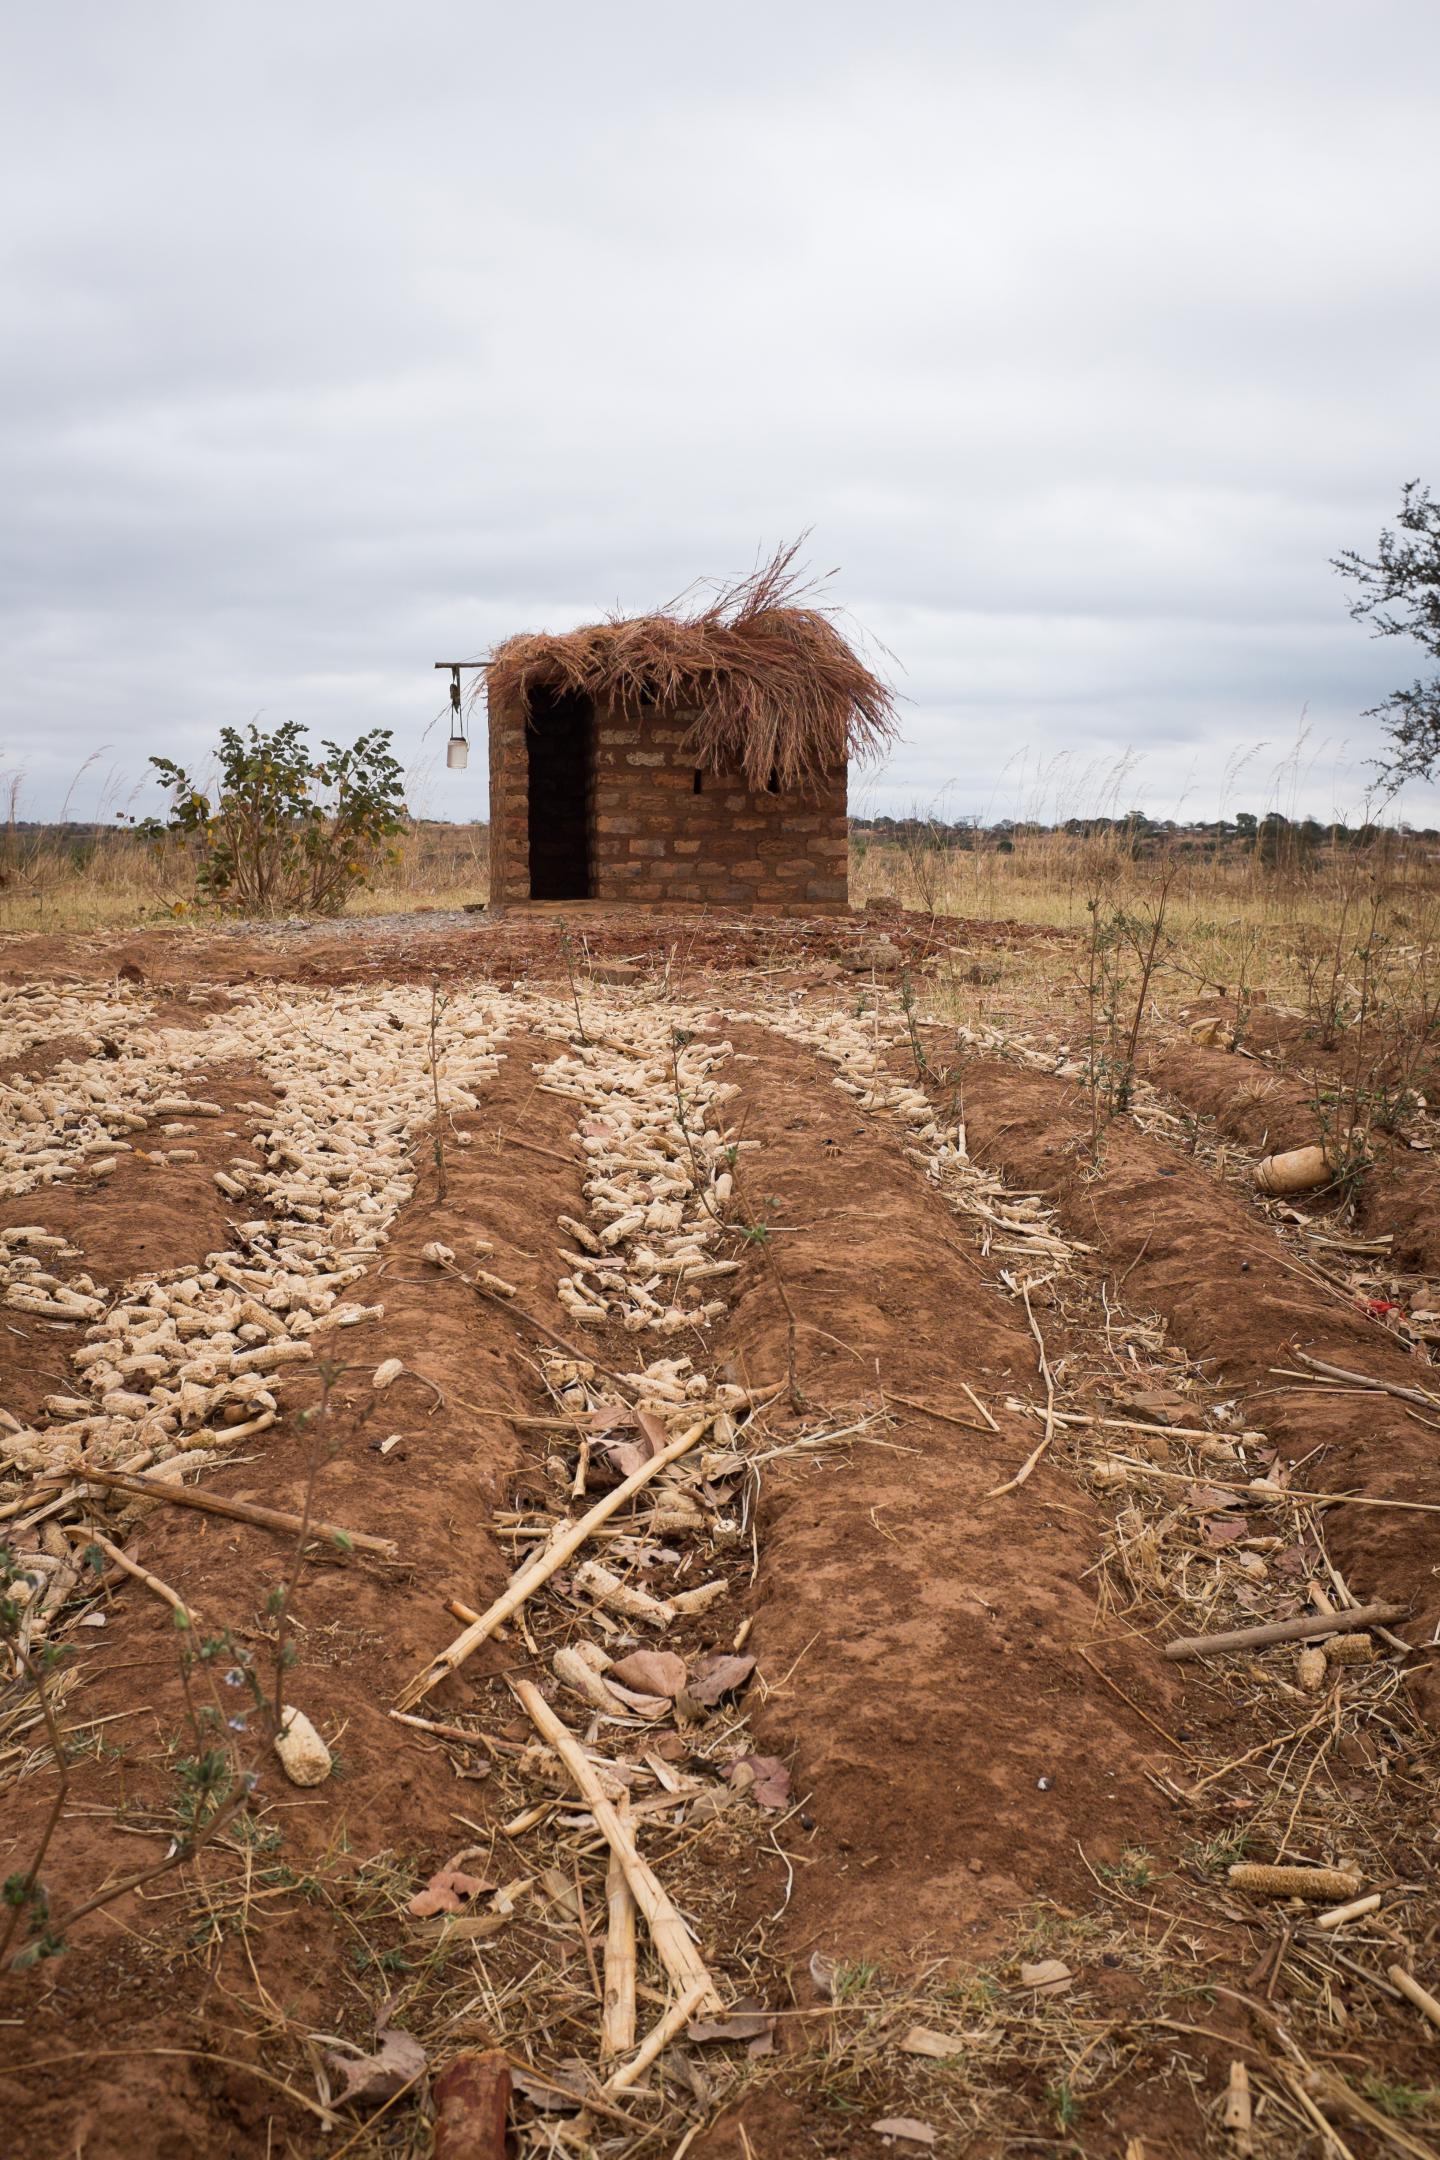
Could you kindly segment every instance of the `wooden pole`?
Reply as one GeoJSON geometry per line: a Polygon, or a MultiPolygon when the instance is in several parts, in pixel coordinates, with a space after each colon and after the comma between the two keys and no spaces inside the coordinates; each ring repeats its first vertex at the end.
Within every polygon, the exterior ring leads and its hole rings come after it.
{"type": "Polygon", "coordinates": [[[1002,1496],[1022,1487],[1049,1449],[1055,1436],[1057,1420],[1054,1385],[1043,1338],[1031,1305],[1029,1286],[1026,1282],[1021,1287],[1027,1318],[1037,1346],[1039,1369],[1046,1389],[1045,1424],[1042,1438],[1015,1475],[986,1494],[987,1499],[1002,1496]]]}
{"type": "Polygon", "coordinates": [[[1355,1383],[1366,1389],[1378,1390],[1432,1411],[1440,1408],[1440,1397],[1427,1391],[1408,1387],[1332,1365],[1297,1351],[1296,1355],[1304,1366],[1327,1378],[1355,1383]]]}

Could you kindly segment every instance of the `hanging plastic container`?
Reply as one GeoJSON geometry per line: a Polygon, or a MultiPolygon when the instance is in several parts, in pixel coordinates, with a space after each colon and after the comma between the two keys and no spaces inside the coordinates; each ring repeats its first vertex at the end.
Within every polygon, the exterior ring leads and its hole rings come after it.
{"type": "Polygon", "coordinates": [[[465,733],[459,666],[452,664],[450,692],[451,720],[451,733],[447,746],[447,768],[464,771],[468,765],[468,740],[465,733]]]}

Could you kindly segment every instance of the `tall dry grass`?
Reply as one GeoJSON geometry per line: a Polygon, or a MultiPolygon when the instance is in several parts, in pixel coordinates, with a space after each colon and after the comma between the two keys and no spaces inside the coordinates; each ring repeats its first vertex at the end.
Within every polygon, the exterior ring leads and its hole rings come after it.
{"type": "Polygon", "coordinates": [[[1312,857],[1270,862],[1258,848],[1216,855],[1181,841],[1136,855],[1115,832],[1088,838],[1053,832],[1018,835],[1007,853],[979,834],[973,850],[960,850],[920,837],[903,845],[861,837],[852,850],[851,895],[856,906],[873,897],[893,897],[912,909],[987,923],[1053,927],[1087,938],[1095,911],[1140,913],[1151,907],[1163,886],[1174,954],[1168,977],[1178,987],[1238,994],[1256,990],[1309,1008],[1323,998],[1325,972],[1347,964],[1337,955],[1378,940],[1416,956],[1440,956],[1440,861],[1425,844],[1386,832],[1364,849],[1322,849],[1312,857]]]}
{"type": "MultiPolygon", "coordinates": [[[[1440,864],[1424,843],[1387,833],[1365,850],[1337,850],[1275,864],[1254,849],[1215,856],[1182,841],[1137,857],[1116,832],[1085,839],[1056,831],[1018,835],[1008,853],[981,831],[964,851],[921,833],[902,845],[857,832],[852,843],[851,892],[857,907],[871,897],[892,897],[913,909],[988,926],[1010,922],[1074,933],[1076,962],[1098,914],[1142,916],[1164,885],[1168,941],[1163,983],[1170,1003],[1210,991],[1291,1001],[1331,1030],[1359,952],[1422,977],[1440,968],[1440,864]]],[[[205,921],[195,902],[193,863],[178,845],[151,846],[133,834],[78,826],[26,827],[13,815],[0,830],[0,931],[69,933],[205,921]]],[[[472,906],[488,897],[488,832],[486,826],[417,822],[344,911],[359,916],[472,906]]],[[[1048,941],[1038,944],[1029,964],[1007,960],[1007,975],[1030,974],[1063,999],[1078,968],[1048,941]]]]}
{"type": "MultiPolygon", "coordinates": [[[[27,827],[12,818],[0,832],[0,932],[76,933],[205,919],[196,902],[193,860],[179,844],[151,845],[130,832],[99,832],[86,827],[27,827]]],[[[488,827],[418,823],[394,844],[394,860],[378,865],[373,883],[355,893],[344,911],[348,916],[397,913],[420,907],[458,908],[486,899],[488,892],[488,827]]]]}

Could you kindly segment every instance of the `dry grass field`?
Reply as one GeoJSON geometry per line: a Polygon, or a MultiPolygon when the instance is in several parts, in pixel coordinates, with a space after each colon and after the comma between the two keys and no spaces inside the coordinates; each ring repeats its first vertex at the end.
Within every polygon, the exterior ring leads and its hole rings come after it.
{"type": "Polygon", "coordinates": [[[1,2094],[15,2150],[38,2155],[551,2155],[776,2160],[793,2155],[1425,2156],[1440,2150],[1436,1783],[1440,1347],[1440,894],[1433,866],[1401,853],[1325,864],[1302,877],[1054,842],[971,856],[866,847],[851,920],[779,922],[576,906],[470,916],[485,870],[453,837],[427,856],[418,838],[356,913],[314,925],[198,922],[122,847],[82,876],[35,860],[0,889],[0,1615],[1,2094]],[[1325,1183],[1287,1196],[1258,1188],[1258,1161],[1306,1145],[1327,1150],[1325,1183]]]}

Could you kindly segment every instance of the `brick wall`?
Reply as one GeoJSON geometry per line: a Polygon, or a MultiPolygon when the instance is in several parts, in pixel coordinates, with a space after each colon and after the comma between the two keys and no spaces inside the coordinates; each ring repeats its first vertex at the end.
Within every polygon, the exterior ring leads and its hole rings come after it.
{"type": "MultiPolygon", "coordinates": [[[[847,775],[843,769],[827,777],[817,793],[753,792],[738,778],[704,772],[697,794],[694,763],[680,749],[694,714],[672,708],[625,714],[606,708],[597,711],[589,800],[590,844],[594,897],[654,904],[682,902],[793,913],[840,913],[848,907],[847,775]]],[[[528,828],[529,802],[523,711],[501,707],[490,715],[492,901],[496,904],[529,898],[528,828]]]]}
{"type": "Polygon", "coordinates": [[[493,908],[510,901],[529,898],[528,829],[528,771],[524,740],[524,711],[520,706],[492,703],[488,719],[488,751],[490,790],[490,903],[493,908]]]}

